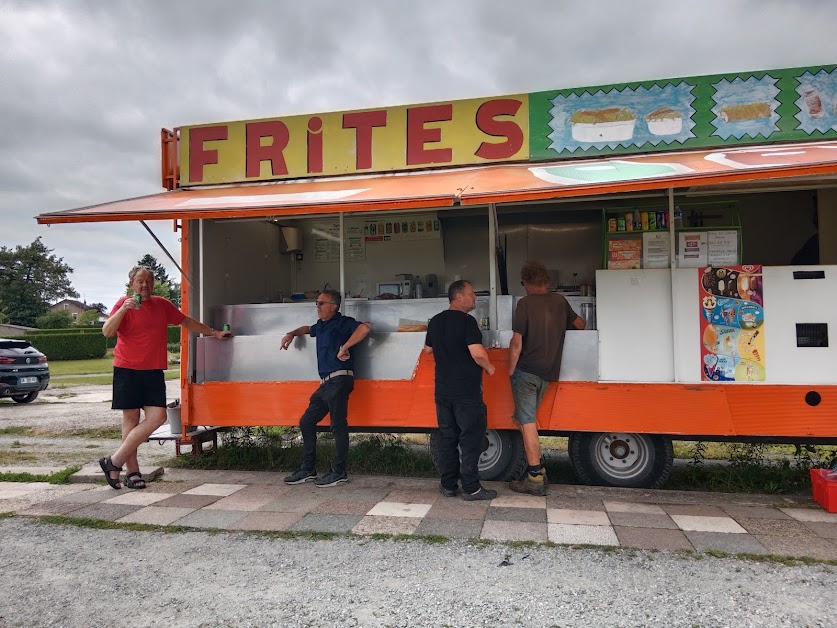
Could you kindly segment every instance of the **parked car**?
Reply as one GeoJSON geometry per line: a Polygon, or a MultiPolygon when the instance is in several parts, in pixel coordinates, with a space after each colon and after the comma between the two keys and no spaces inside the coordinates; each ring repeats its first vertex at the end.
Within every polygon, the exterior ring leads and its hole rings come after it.
{"type": "Polygon", "coordinates": [[[39,392],[47,388],[50,378],[49,367],[46,356],[33,347],[28,341],[17,339],[6,339],[0,338],[0,397],[10,397],[17,403],[28,403],[32,401],[38,396],[39,392]]]}

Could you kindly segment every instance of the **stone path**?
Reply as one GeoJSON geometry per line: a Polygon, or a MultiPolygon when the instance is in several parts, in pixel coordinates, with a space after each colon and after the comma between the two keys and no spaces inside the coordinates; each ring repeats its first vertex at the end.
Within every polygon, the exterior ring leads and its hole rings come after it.
{"type": "Polygon", "coordinates": [[[169,470],[145,490],[113,490],[101,483],[76,483],[58,486],[41,483],[0,483],[0,512],[12,512],[21,516],[61,515],[119,522],[217,529],[368,534],[438,535],[455,538],[583,544],[659,550],[720,551],[730,554],[778,555],[837,561],[837,514],[827,513],[809,498],[552,485],[546,498],[511,493],[506,483],[485,483],[499,492],[492,502],[470,502],[441,495],[435,479],[351,476],[349,483],[330,488],[319,488],[311,484],[284,486],[281,473],[169,470]]]}

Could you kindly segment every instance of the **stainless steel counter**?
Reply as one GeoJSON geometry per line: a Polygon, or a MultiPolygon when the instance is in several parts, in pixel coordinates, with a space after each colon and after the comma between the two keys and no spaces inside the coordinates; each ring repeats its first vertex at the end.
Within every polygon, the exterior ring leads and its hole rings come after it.
{"type": "MultiPolygon", "coordinates": [[[[228,340],[198,338],[196,357],[197,383],[211,382],[312,381],[318,380],[315,339],[310,337],[298,337],[287,351],[280,351],[281,334],[269,335],[236,336],[228,340]]],[[[352,350],[355,355],[355,377],[359,379],[392,380],[408,380],[412,378],[424,345],[425,332],[373,332],[366,340],[352,350]]],[[[598,333],[594,331],[568,331],[566,338],[560,379],[567,381],[596,381],[598,376],[598,333]]],[[[482,332],[484,346],[507,348],[512,334],[511,330],[482,332]]]]}

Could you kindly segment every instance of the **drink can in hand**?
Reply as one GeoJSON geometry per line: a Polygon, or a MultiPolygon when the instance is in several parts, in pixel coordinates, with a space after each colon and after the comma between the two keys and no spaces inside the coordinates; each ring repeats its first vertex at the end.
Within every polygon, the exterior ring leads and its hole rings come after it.
{"type": "Polygon", "coordinates": [[[138,305],[141,305],[142,301],[142,297],[140,293],[136,293],[134,296],[134,298],[138,305]]]}

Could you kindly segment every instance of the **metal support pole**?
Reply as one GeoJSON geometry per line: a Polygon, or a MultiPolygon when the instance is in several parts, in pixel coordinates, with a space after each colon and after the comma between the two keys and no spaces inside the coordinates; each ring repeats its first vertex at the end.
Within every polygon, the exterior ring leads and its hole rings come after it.
{"type": "Polygon", "coordinates": [[[674,224],[674,215],[675,209],[673,188],[668,188],[668,206],[670,245],[670,279],[671,301],[672,337],[672,354],[674,381],[679,383],[680,379],[677,356],[677,346],[679,335],[679,330],[676,313],[675,300],[676,278],[677,261],[676,258],[676,239],[677,235],[674,224]]]}
{"type": "Polygon", "coordinates": [[[340,234],[339,249],[339,276],[341,297],[345,298],[346,294],[345,279],[345,243],[344,220],[344,213],[339,213],[339,230],[340,234]]]}
{"type": "Polygon", "coordinates": [[[163,251],[166,255],[176,267],[181,274],[181,276],[189,285],[193,284],[191,280],[183,271],[181,267],[153,232],[143,220],[140,220],[140,222],[163,251]]]}
{"type": "Polygon", "coordinates": [[[497,256],[496,258],[498,225],[497,224],[496,207],[494,203],[490,203],[488,207],[488,223],[489,265],[489,327],[492,331],[498,329],[497,298],[496,282],[497,270],[497,256]]]}

